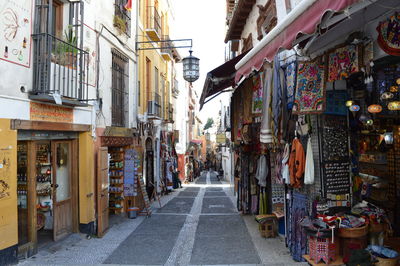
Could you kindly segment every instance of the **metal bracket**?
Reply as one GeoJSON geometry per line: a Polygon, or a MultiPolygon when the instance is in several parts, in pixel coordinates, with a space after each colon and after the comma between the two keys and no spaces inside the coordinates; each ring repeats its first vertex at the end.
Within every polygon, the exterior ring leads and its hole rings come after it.
{"type": "Polygon", "coordinates": [[[174,40],[168,40],[152,41],[136,42],[136,49],[139,50],[149,50],[166,49],[187,48],[192,48],[192,39],[176,39],[174,40]]]}

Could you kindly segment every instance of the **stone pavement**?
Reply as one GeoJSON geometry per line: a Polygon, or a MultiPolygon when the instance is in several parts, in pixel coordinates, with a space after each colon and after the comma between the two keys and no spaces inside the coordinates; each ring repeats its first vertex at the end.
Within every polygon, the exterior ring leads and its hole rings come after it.
{"type": "Polygon", "coordinates": [[[153,214],[150,218],[140,217],[133,219],[118,219],[103,238],[95,238],[88,240],[84,235],[74,234],[63,240],[41,249],[38,254],[28,259],[20,261],[19,265],[95,265],[99,264],[120,265],[262,265],[298,265],[290,257],[282,239],[265,239],[259,236],[258,228],[253,216],[241,216],[235,209],[235,198],[229,185],[218,180],[215,173],[203,172],[202,176],[197,179],[195,183],[186,185],[184,189],[180,189],[161,198],[163,208],[159,208],[158,202],[153,203],[153,214]]]}

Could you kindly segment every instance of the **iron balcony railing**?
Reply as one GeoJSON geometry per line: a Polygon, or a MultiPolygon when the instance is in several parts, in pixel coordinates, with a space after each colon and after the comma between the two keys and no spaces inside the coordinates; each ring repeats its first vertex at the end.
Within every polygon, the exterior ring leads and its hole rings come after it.
{"type": "Polygon", "coordinates": [[[161,117],[161,98],[159,94],[158,93],[154,93],[151,98],[150,96],[149,98],[147,107],[147,111],[148,115],[159,117],[161,117]]]}
{"type": "Polygon", "coordinates": [[[153,29],[157,32],[158,36],[160,36],[162,35],[161,28],[161,21],[160,16],[156,7],[152,6],[148,6],[147,9],[147,29],[153,29]]]}
{"type": "Polygon", "coordinates": [[[89,56],[87,52],[74,45],[47,33],[40,33],[32,35],[35,49],[33,61],[34,69],[32,95],[40,96],[41,95],[59,95],[67,100],[73,100],[87,103],[88,95],[88,75],[89,69],[88,60],[89,56]]]}

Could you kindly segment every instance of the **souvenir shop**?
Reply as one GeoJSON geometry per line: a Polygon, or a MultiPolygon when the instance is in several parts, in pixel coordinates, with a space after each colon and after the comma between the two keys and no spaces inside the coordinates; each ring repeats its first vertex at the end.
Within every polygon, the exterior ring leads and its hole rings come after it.
{"type": "MultiPolygon", "coordinates": [[[[400,216],[400,164],[400,48],[400,14],[392,11],[375,18],[367,23],[363,30],[354,31],[338,39],[327,49],[322,50],[315,45],[313,56],[308,58],[302,57],[292,51],[286,51],[276,55],[272,63],[265,63],[261,69],[249,77],[236,88],[231,101],[232,137],[235,153],[235,186],[238,210],[245,214],[272,214],[284,209],[284,231],[287,246],[294,260],[315,264],[319,262],[330,263],[360,263],[373,261],[394,266],[399,258],[400,216]]],[[[327,33],[320,41],[330,37],[327,33]]],[[[351,18],[357,21],[357,14],[351,18]]],[[[313,50],[313,43],[308,48],[313,50]]]]}
{"type": "MultiPolygon", "coordinates": [[[[139,184],[139,179],[142,175],[142,159],[143,155],[141,139],[137,134],[130,132],[131,137],[113,136],[100,136],[101,146],[98,152],[98,177],[97,186],[99,195],[97,204],[98,212],[98,233],[101,237],[108,228],[109,224],[120,217],[124,217],[132,210],[139,211],[143,206],[143,202],[141,202],[141,197],[137,197],[139,184]]],[[[106,135],[110,135],[106,130],[106,135]]]]}
{"type": "Polygon", "coordinates": [[[173,175],[172,177],[173,172],[177,167],[177,159],[176,154],[173,143],[173,132],[161,131],[161,146],[160,150],[161,156],[160,155],[161,161],[161,174],[160,179],[163,185],[162,184],[163,193],[169,193],[173,188],[173,175]]]}

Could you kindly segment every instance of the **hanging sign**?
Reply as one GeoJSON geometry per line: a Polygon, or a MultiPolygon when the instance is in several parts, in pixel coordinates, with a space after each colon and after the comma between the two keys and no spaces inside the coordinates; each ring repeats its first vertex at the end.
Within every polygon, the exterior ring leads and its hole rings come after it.
{"type": "Polygon", "coordinates": [[[216,142],[220,144],[222,144],[226,142],[226,137],[225,133],[221,133],[223,134],[217,134],[216,137],[216,142]]]}
{"type": "Polygon", "coordinates": [[[32,28],[32,6],[34,1],[30,0],[2,0],[0,3],[0,59],[6,61],[29,68],[30,66],[31,40],[32,28]]]}

